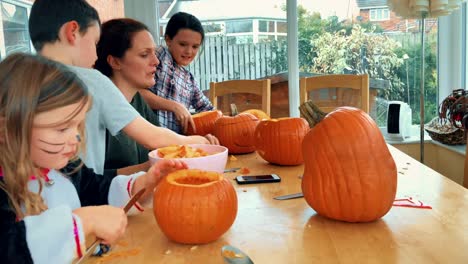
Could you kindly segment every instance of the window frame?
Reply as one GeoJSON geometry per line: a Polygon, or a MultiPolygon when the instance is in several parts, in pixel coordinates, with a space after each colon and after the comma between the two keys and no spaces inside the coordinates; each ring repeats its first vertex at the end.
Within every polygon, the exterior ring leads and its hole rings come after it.
{"type": "Polygon", "coordinates": [[[387,8],[373,8],[369,9],[369,20],[372,21],[385,21],[390,20],[390,10],[387,8]],[[383,15],[386,14],[386,16],[383,15]],[[374,18],[373,16],[374,13],[374,18]],[[380,14],[380,19],[379,17],[380,14]]]}
{"type": "MultiPolygon", "coordinates": [[[[26,1],[22,0],[0,0],[0,3],[6,3],[14,5],[19,7],[26,8],[27,16],[28,16],[28,20],[29,22],[29,18],[31,9],[33,3],[31,2],[26,1]]],[[[3,15],[1,11],[0,13],[0,22],[1,20],[0,27],[0,59],[2,59],[6,57],[6,53],[5,36],[3,28],[3,15]]],[[[35,53],[35,50],[33,46],[31,41],[29,41],[29,45],[32,52],[33,53],[35,53]]]]}

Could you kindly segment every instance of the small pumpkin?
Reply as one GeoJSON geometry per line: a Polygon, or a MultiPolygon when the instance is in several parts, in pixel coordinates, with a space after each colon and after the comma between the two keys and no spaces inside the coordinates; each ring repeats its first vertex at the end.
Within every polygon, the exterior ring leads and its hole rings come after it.
{"type": "Polygon", "coordinates": [[[204,171],[193,169],[175,171],[166,176],[157,186],[154,193],[153,206],[154,215],[157,222],[163,233],[170,239],[176,242],[187,244],[204,244],[214,241],[224,234],[231,226],[236,218],[238,205],[236,192],[228,179],[225,179],[221,173],[204,171]]]}
{"type": "MultiPolygon", "coordinates": [[[[397,185],[397,172],[395,163],[380,130],[370,116],[360,109],[349,107],[340,107],[326,115],[324,119],[319,118],[310,123],[315,126],[308,132],[303,141],[302,148],[305,162],[304,167],[304,174],[302,180],[302,190],[306,201],[317,213],[326,217],[347,222],[369,222],[380,218],[386,214],[391,208],[395,198],[397,185]]],[[[310,116],[325,116],[318,108],[312,105],[317,115],[313,114],[310,116]]]]}
{"type": "Polygon", "coordinates": [[[236,154],[240,154],[249,153],[255,151],[254,140],[254,135],[255,129],[259,121],[254,115],[247,113],[242,113],[235,116],[223,116],[218,119],[215,123],[213,134],[217,137],[221,144],[229,149],[229,153],[236,154]]]}
{"type": "Polygon", "coordinates": [[[258,118],[260,120],[262,120],[267,119],[267,120],[271,119],[269,115],[268,115],[264,112],[262,110],[256,109],[249,109],[242,112],[240,113],[248,113],[252,114],[258,118]]]}
{"type": "Polygon", "coordinates": [[[257,125],[254,136],[255,138],[255,147],[257,152],[262,158],[271,163],[281,165],[298,165],[303,163],[302,146],[302,142],[304,137],[309,130],[308,122],[302,118],[280,118],[278,119],[263,120],[257,125]]]}
{"type": "Polygon", "coordinates": [[[190,124],[187,130],[187,135],[199,135],[204,136],[207,134],[211,134],[213,133],[214,125],[217,119],[221,117],[223,115],[221,111],[217,110],[213,110],[211,111],[207,111],[198,113],[193,115],[192,118],[194,122],[196,130],[196,132],[195,132],[190,124]]]}

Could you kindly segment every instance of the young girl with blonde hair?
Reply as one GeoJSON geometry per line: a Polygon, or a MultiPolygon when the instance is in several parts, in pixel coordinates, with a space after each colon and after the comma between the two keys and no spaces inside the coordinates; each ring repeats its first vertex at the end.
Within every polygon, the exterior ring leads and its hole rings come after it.
{"type": "MultiPolygon", "coordinates": [[[[70,177],[60,171],[76,157],[83,146],[85,117],[92,100],[84,84],[68,69],[58,64],[37,56],[22,54],[16,54],[8,57],[0,63],[0,259],[6,263],[69,263],[74,259],[81,257],[85,250],[85,237],[94,236],[103,240],[105,244],[113,243],[123,235],[127,224],[127,218],[122,208],[133,194],[146,187],[146,192],[138,202],[146,202],[150,200],[156,183],[170,171],[187,167],[183,163],[171,161],[160,162],[151,167],[147,173],[142,172],[128,176],[105,177],[96,175],[84,166],[79,168],[81,179],[76,187],[72,183],[70,177]]],[[[134,206],[129,212],[137,213],[139,206],[134,206]]]]}

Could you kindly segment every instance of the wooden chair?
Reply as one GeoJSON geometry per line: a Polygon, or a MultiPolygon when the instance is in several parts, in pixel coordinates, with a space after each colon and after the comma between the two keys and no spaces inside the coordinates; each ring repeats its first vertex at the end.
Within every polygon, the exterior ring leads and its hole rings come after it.
{"type": "MultiPolygon", "coordinates": [[[[265,79],[261,80],[232,80],[220,82],[210,82],[210,99],[214,107],[218,109],[218,97],[224,96],[226,95],[243,93],[250,94],[255,94],[261,96],[261,110],[270,116],[271,94],[271,83],[270,79],[265,79]]],[[[239,105],[236,106],[239,107],[239,105]]]]}
{"type": "Polygon", "coordinates": [[[314,96],[311,100],[323,111],[327,113],[340,106],[353,106],[358,107],[367,113],[369,113],[369,78],[367,74],[361,75],[338,74],[334,75],[324,75],[300,78],[300,100],[301,104],[309,100],[309,93],[315,89],[314,96]],[[327,89],[325,96],[320,89],[327,89]],[[349,89],[342,89],[344,88],[351,88],[349,89]],[[360,96],[356,96],[357,93],[360,96]]]}

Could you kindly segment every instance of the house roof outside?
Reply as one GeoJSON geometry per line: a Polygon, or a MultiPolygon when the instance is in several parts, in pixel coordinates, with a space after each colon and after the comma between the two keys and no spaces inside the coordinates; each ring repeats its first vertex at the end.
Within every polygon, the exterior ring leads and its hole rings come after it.
{"type": "Polygon", "coordinates": [[[381,7],[388,7],[387,0],[356,0],[358,8],[362,10],[363,9],[367,9],[381,7]]]}
{"type": "Polygon", "coordinates": [[[173,14],[180,11],[190,13],[195,16],[201,21],[213,21],[248,18],[260,18],[286,21],[286,11],[282,11],[281,1],[261,0],[240,0],[232,1],[210,0],[181,0],[174,2],[172,6],[161,17],[163,21],[167,21],[173,14]]]}

